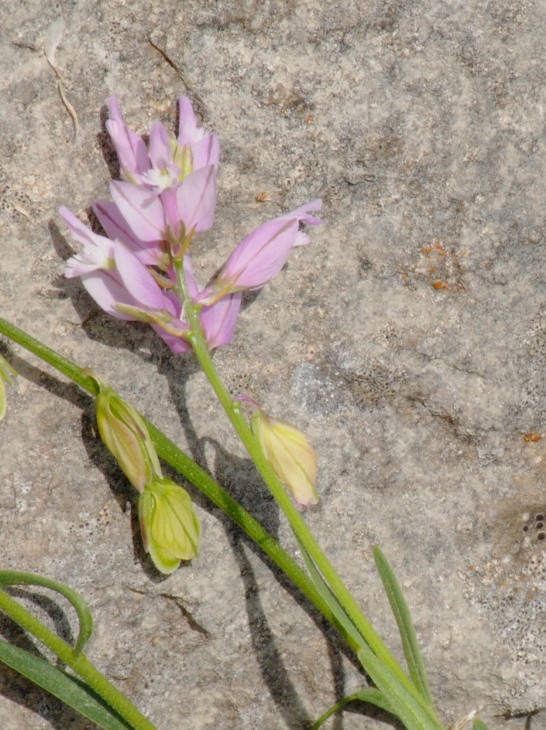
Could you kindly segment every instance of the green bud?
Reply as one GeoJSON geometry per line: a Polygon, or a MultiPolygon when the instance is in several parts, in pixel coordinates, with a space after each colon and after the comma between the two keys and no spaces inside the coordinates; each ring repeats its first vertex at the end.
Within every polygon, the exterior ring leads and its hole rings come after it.
{"type": "Polygon", "coordinates": [[[137,491],[142,493],[146,485],[150,483],[157,476],[162,476],[159,460],[142,416],[131,406],[127,403],[110,387],[99,384],[100,389],[96,401],[96,413],[98,428],[102,441],[113,455],[126,476],[137,491]]]}
{"type": "Polygon", "coordinates": [[[270,418],[260,410],[256,410],[253,414],[251,420],[251,429],[276,475],[289,491],[298,505],[306,507],[318,504],[319,500],[316,490],[316,476],[317,470],[316,453],[302,431],[288,423],[270,418]]]}
{"type": "Polygon", "coordinates": [[[177,568],[182,560],[189,560],[197,556],[199,548],[200,525],[189,495],[185,490],[167,478],[156,478],[152,483],[146,486],[138,501],[138,513],[143,543],[157,569],[164,574],[170,574],[177,568]]]}

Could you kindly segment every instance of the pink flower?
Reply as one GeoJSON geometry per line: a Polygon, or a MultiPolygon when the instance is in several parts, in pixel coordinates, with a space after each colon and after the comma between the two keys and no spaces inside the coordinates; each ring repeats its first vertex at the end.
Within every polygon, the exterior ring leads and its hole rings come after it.
{"type": "MultiPolygon", "coordinates": [[[[113,204],[101,203],[96,206],[103,219],[108,220],[106,225],[122,234],[114,241],[92,232],[67,208],[61,208],[60,212],[74,239],[83,245],[82,251],[68,260],[65,275],[69,277],[80,277],[84,286],[90,295],[103,310],[117,318],[130,321],[142,321],[150,324],[174,353],[183,353],[192,349],[186,338],[188,326],[182,317],[182,305],[168,284],[174,275],[170,269],[161,275],[152,273],[146,264],[151,263],[145,259],[154,252],[141,247],[142,242],[132,238],[119,224],[117,207],[113,204]]],[[[200,319],[210,349],[227,344],[231,341],[243,294],[236,292],[227,295],[216,302],[201,308],[200,319]]],[[[196,303],[201,298],[201,291],[194,278],[190,256],[184,256],[184,269],[191,297],[196,303]]]]}
{"type": "Polygon", "coordinates": [[[141,137],[127,127],[123,119],[116,96],[112,96],[108,101],[110,116],[105,125],[110,136],[117,154],[123,176],[127,179],[136,181],[140,179],[140,174],[147,171],[151,167],[145,144],[141,137]]]}
{"type": "Polygon", "coordinates": [[[187,250],[194,234],[209,230],[214,222],[216,203],[216,175],[219,158],[219,145],[216,137],[199,126],[190,102],[185,96],[179,99],[180,122],[178,137],[173,136],[159,121],[152,125],[148,144],[125,124],[116,97],[111,97],[108,103],[110,115],[106,125],[119,158],[123,180],[111,181],[110,189],[113,201],[96,201],[94,210],[107,236],[95,234],[65,207],[60,212],[73,237],[83,248],[67,261],[66,277],[81,277],[84,286],[100,307],[114,317],[149,323],[175,353],[191,350],[187,325],[182,304],[177,294],[175,269],[182,259],[190,297],[197,308],[210,350],[231,341],[244,290],[257,290],[279,273],[293,248],[310,242],[308,235],[301,230],[302,225],[316,225],[321,222],[311,213],[321,208],[321,200],[315,200],[260,226],[240,243],[209,287],[203,290],[196,284],[187,250]]]}
{"type": "Polygon", "coordinates": [[[110,117],[105,123],[118,157],[123,179],[130,183],[144,185],[159,192],[165,188],[178,185],[186,176],[192,172],[211,165],[216,169],[219,161],[219,145],[217,137],[199,127],[189,99],[185,97],[179,98],[180,128],[177,139],[159,122],[152,124],[148,148],[141,137],[127,127],[120,110],[117,98],[113,95],[108,101],[110,117]]]}
{"type": "MultiPolygon", "coordinates": [[[[211,165],[191,173],[177,186],[168,188],[159,193],[148,187],[120,181],[112,181],[110,185],[111,194],[120,216],[125,222],[125,227],[133,237],[146,243],[159,242],[169,238],[169,231],[177,241],[180,236],[184,237],[193,232],[205,231],[213,226],[216,202],[216,179],[215,168],[211,165]]],[[[119,215],[117,219],[119,225],[119,215]]]]}
{"type": "Polygon", "coordinates": [[[94,233],[90,230],[67,208],[63,206],[58,210],[69,229],[73,239],[82,244],[83,248],[81,252],[68,259],[65,274],[67,278],[82,276],[101,269],[107,271],[114,267],[114,243],[109,239],[94,233]]]}
{"type": "Polygon", "coordinates": [[[204,303],[208,303],[224,293],[245,290],[258,290],[279,273],[286,262],[292,248],[309,243],[310,238],[300,230],[300,224],[316,225],[321,222],[310,213],[320,209],[322,202],[317,199],[291,212],[263,224],[245,238],[237,247],[227,261],[209,289],[202,294],[204,303]]]}
{"type": "Polygon", "coordinates": [[[217,168],[219,160],[220,151],[218,138],[214,135],[197,126],[196,118],[190,100],[186,97],[180,97],[179,102],[179,133],[177,141],[179,146],[188,146],[192,149],[193,165],[194,170],[211,165],[217,168]]]}
{"type": "Polygon", "coordinates": [[[73,238],[83,246],[82,251],[68,260],[65,275],[69,277],[80,277],[85,287],[101,308],[117,318],[132,320],[144,318],[144,313],[152,314],[163,311],[169,318],[178,317],[180,305],[172,294],[162,289],[147,268],[130,247],[120,240],[113,241],[90,231],[71,211],[63,207],[60,212],[73,238]]]}

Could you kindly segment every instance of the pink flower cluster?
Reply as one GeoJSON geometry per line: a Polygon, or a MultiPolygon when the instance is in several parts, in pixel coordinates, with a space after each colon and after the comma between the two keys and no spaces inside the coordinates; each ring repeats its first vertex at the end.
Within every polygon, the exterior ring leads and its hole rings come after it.
{"type": "Polygon", "coordinates": [[[185,352],[192,348],[186,338],[188,331],[181,302],[175,292],[176,279],[173,257],[183,257],[183,265],[192,301],[200,307],[200,319],[210,349],[230,343],[240,307],[243,290],[259,290],[283,268],[292,248],[309,242],[309,237],[301,230],[301,224],[315,225],[321,222],[312,214],[321,207],[321,200],[315,200],[287,214],[266,222],[251,233],[238,245],[214,279],[204,288],[200,288],[193,275],[191,259],[186,252],[194,235],[209,230],[214,222],[216,202],[216,177],[220,151],[217,137],[199,127],[190,102],[185,96],[179,99],[180,124],[177,138],[158,121],[152,125],[148,144],[125,124],[115,97],[110,97],[108,105],[111,118],[105,123],[119,159],[122,180],[110,183],[112,201],[101,200],[93,203],[93,209],[106,235],[95,234],[64,206],[59,210],[74,240],[82,245],[82,251],[68,260],[65,276],[80,277],[89,294],[106,312],[119,319],[148,322],[174,352],[185,352]]]}

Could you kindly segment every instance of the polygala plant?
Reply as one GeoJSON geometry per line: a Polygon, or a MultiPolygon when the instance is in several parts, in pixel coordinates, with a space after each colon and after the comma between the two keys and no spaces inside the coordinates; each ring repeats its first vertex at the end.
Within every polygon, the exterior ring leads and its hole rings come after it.
{"type": "MultiPolygon", "coordinates": [[[[280,272],[294,248],[311,242],[306,228],[318,225],[319,199],[266,222],[247,235],[204,287],[194,277],[190,254],[193,238],[212,228],[216,207],[216,183],[220,149],[217,137],[200,127],[188,98],[179,99],[180,127],[176,137],[157,121],[151,127],[148,143],[125,125],[116,97],[111,97],[106,127],[118,156],[121,179],[110,182],[111,200],[98,200],[92,205],[104,234],[95,233],[64,206],[59,211],[79,251],[66,262],[66,277],[78,277],[95,302],[113,318],[148,323],[176,356],[187,353],[196,358],[257,469],[290,524],[300,547],[304,566],[300,565],[268,532],[209,475],[94,373],[77,365],[1,318],[0,332],[46,361],[95,397],[99,435],[138,494],[138,514],[144,548],[158,571],[169,575],[183,562],[199,555],[200,524],[189,493],[162,474],[161,460],[168,464],[218,506],[254,540],[338,632],[355,653],[364,670],[363,688],[327,710],[312,726],[316,728],[354,699],[369,703],[398,718],[406,730],[441,730],[445,728],[435,709],[408,608],[388,561],[377,546],[373,555],[401,635],[407,669],[403,668],[381,639],[335,571],[305,523],[304,511],[319,502],[316,484],[316,455],[306,436],[296,427],[270,416],[246,395],[231,396],[214,366],[210,351],[232,341],[244,291],[258,291],[280,272]]],[[[72,648],[4,590],[0,590],[0,609],[57,655],[66,670],[7,642],[0,640],[0,660],[63,700],[102,728],[148,730],[155,726],[89,662],[83,651],[92,631],[92,616],[83,598],[69,587],[46,577],[11,571],[0,571],[0,586],[27,585],[47,587],[68,599],[76,609],[80,624],[79,637],[72,648]]],[[[0,418],[5,413],[5,384],[15,372],[5,360],[0,358],[0,418]]],[[[462,716],[452,728],[486,728],[474,711],[462,716]]]]}

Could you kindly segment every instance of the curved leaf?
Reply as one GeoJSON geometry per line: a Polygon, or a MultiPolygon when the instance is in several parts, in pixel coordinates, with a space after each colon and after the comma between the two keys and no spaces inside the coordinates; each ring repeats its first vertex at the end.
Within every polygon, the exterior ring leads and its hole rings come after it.
{"type": "Polygon", "coordinates": [[[327,719],[353,701],[360,701],[374,705],[389,713],[394,714],[391,706],[378,689],[370,687],[367,687],[353,694],[347,696],[335,704],[330,708],[311,726],[310,730],[318,730],[327,719]]]}
{"type": "Polygon", "coordinates": [[[92,634],[93,626],[93,620],[91,612],[87,604],[79,593],[67,586],[56,581],[34,574],[15,571],[0,571],[0,586],[21,585],[33,585],[47,588],[56,592],[64,596],[73,606],[78,616],[80,626],[78,638],[75,645],[74,650],[76,656],[81,652],[92,634]]]}

